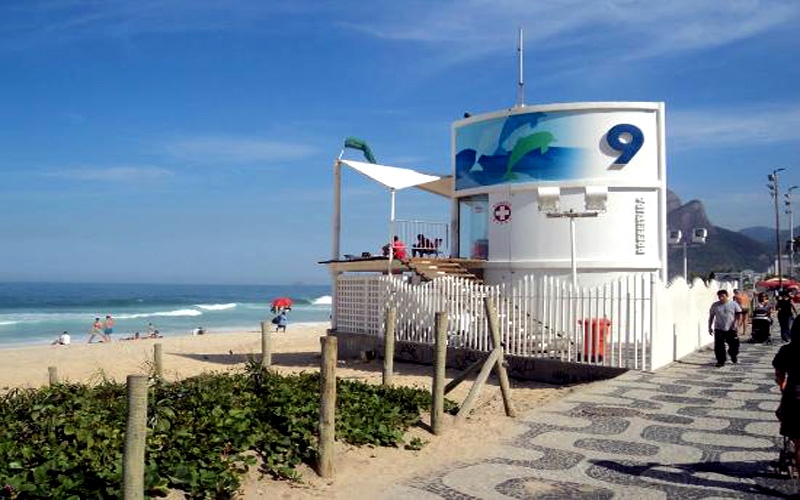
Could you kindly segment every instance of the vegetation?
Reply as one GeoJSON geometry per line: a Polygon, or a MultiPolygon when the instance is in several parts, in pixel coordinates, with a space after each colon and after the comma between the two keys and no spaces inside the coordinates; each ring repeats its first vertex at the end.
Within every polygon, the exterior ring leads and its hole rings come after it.
{"type": "MultiPolygon", "coordinates": [[[[285,376],[269,373],[254,363],[241,373],[208,374],[172,383],[154,381],[149,390],[148,427],[145,481],[148,496],[163,496],[172,488],[184,491],[192,498],[231,498],[238,488],[243,474],[260,458],[262,471],[277,478],[297,478],[296,466],[302,463],[312,464],[315,459],[319,416],[319,376],[315,374],[285,376]]],[[[125,385],[106,381],[98,385],[60,384],[47,388],[13,390],[0,398],[0,498],[115,498],[121,495],[122,461],[126,412],[125,385]]],[[[418,421],[420,413],[429,407],[430,394],[420,389],[383,387],[342,380],[338,381],[336,439],[355,445],[402,446],[406,429],[418,421]]]]}

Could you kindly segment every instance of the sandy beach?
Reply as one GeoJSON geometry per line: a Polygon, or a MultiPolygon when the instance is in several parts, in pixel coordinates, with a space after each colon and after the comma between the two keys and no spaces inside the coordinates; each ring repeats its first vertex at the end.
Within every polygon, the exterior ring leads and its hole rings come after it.
{"type": "MultiPolygon", "coordinates": [[[[505,417],[496,381],[490,380],[474,413],[460,428],[449,427],[443,436],[434,436],[418,426],[409,430],[409,437],[417,436],[428,443],[420,450],[340,446],[336,461],[336,474],[333,481],[323,481],[304,465],[300,470],[304,480],[300,483],[272,480],[253,470],[246,479],[242,492],[243,498],[374,498],[389,487],[417,476],[423,476],[455,462],[464,462],[482,457],[520,429],[514,420],[505,417]]],[[[48,365],[57,367],[59,379],[71,381],[92,382],[104,377],[121,381],[129,374],[147,373],[152,359],[153,344],[162,343],[165,378],[170,379],[184,378],[204,372],[239,369],[249,358],[260,354],[260,331],[252,331],[167,338],[155,340],[117,341],[107,344],[88,344],[79,342],[66,346],[46,345],[3,349],[4,362],[0,367],[0,391],[12,387],[36,387],[48,383],[48,365]]],[[[273,361],[280,372],[315,371],[319,364],[319,337],[325,334],[328,323],[290,325],[288,333],[273,336],[273,361]]],[[[570,389],[529,382],[512,381],[514,403],[520,413],[567,393],[570,389]]],[[[339,361],[338,377],[380,384],[382,362],[339,361]]],[[[396,362],[396,384],[431,389],[431,367],[396,362]]],[[[468,381],[447,397],[459,402],[463,400],[471,385],[468,381]]],[[[448,380],[458,373],[448,370],[448,380]]]]}

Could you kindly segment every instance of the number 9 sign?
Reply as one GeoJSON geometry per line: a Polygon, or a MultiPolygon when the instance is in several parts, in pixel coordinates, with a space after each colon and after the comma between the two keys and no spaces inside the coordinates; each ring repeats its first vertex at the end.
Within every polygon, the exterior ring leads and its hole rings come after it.
{"type": "Polygon", "coordinates": [[[606,141],[610,148],[620,153],[614,164],[619,165],[626,165],[635,156],[642,146],[644,142],[644,135],[641,129],[631,124],[618,124],[611,128],[606,134],[606,141]],[[623,142],[623,138],[628,139],[623,142]]]}

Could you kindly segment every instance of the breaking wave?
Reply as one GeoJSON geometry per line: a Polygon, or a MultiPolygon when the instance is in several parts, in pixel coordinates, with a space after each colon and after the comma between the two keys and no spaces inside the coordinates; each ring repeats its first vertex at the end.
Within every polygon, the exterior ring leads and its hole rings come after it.
{"type": "Polygon", "coordinates": [[[148,313],[122,314],[115,317],[118,319],[134,319],[152,317],[176,317],[199,316],[203,314],[202,312],[195,309],[178,309],[180,310],[167,311],[163,311],[148,313]]]}
{"type": "Polygon", "coordinates": [[[312,301],[312,305],[332,305],[332,296],[327,295],[316,298],[312,301]]]}
{"type": "Polygon", "coordinates": [[[238,303],[226,303],[224,304],[198,304],[194,306],[198,308],[203,310],[214,311],[229,310],[237,307],[238,303]]]}

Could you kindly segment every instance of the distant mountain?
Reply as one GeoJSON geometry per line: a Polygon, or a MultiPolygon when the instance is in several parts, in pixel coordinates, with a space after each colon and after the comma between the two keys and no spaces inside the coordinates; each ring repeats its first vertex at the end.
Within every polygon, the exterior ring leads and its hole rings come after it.
{"type": "MultiPolygon", "coordinates": [[[[771,263],[770,247],[742,232],[735,232],[712,224],[706,213],[702,202],[694,199],[682,205],[679,196],[668,190],[667,202],[668,210],[668,226],[670,230],[680,229],[684,235],[690,235],[693,228],[705,227],[708,231],[707,244],[688,247],[689,272],[704,275],[714,271],[737,271],[743,269],[752,269],[758,272],[764,272],[771,263]]],[[[683,255],[681,246],[669,246],[668,255],[669,277],[683,274],[683,255]]]]}
{"type": "MultiPolygon", "coordinates": [[[[742,229],[739,232],[753,239],[770,246],[770,248],[774,247],[775,241],[775,227],[755,226],[742,229]]],[[[781,241],[785,244],[790,238],[791,233],[788,228],[781,231],[780,236],[781,241]]],[[[794,236],[800,236],[800,226],[794,229],[794,236]]]]}

